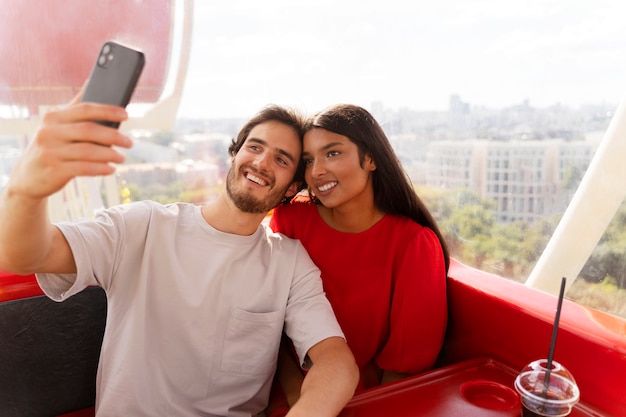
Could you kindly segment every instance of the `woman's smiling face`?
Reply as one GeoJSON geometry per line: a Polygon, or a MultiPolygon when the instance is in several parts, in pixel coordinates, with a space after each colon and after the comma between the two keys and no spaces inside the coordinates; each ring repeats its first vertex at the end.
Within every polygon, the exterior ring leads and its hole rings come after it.
{"type": "Polygon", "coordinates": [[[304,134],[304,141],[303,158],[306,164],[305,179],[312,192],[326,208],[335,208],[348,203],[357,203],[373,199],[373,189],[371,181],[371,172],[376,169],[375,164],[368,155],[364,155],[362,163],[357,145],[347,137],[319,128],[315,128],[304,134]]]}

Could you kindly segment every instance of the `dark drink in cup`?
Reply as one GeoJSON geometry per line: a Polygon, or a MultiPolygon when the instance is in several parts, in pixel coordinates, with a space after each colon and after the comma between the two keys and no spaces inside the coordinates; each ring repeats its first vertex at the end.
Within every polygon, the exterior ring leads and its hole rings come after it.
{"type": "Polygon", "coordinates": [[[553,361],[549,373],[547,367],[547,360],[538,360],[530,364],[521,371],[515,381],[515,387],[520,396],[523,417],[543,417],[547,416],[560,417],[569,416],[572,408],[579,399],[579,390],[573,377],[562,365],[553,361]]]}
{"type": "Polygon", "coordinates": [[[532,392],[533,395],[541,399],[541,400],[526,398],[526,402],[522,401],[522,417],[533,417],[556,416],[568,416],[571,411],[571,407],[566,403],[562,403],[563,398],[559,398],[555,394],[550,392],[545,393],[541,390],[536,392],[532,392]]]}

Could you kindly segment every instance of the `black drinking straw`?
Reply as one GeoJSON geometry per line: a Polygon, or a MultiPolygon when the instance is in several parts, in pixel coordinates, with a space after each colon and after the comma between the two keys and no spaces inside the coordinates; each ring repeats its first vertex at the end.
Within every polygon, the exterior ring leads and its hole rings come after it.
{"type": "Polygon", "coordinates": [[[547,393],[553,358],[556,342],[559,321],[565,286],[567,278],[563,277],[561,283],[560,291],[558,299],[556,314],[554,322],[552,336],[549,351],[547,362],[547,371],[545,375],[544,382],[544,389],[543,393],[545,398],[547,395],[547,393]]]}

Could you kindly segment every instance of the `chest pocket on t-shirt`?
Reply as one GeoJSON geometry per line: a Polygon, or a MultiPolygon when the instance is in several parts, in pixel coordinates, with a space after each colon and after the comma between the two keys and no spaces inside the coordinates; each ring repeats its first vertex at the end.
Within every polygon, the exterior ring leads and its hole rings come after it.
{"type": "Polygon", "coordinates": [[[266,374],[272,371],[277,357],[284,321],[284,310],[262,313],[252,313],[233,306],[229,319],[224,341],[221,366],[221,371],[230,373],[249,374],[266,374]]]}

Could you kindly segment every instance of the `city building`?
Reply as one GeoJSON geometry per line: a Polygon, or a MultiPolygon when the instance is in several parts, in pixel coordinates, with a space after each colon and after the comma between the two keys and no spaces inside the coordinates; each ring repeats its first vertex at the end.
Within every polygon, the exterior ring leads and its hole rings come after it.
{"type": "Polygon", "coordinates": [[[453,141],[443,141],[433,142],[428,145],[426,167],[424,176],[426,185],[437,188],[452,189],[468,189],[474,192],[481,198],[490,199],[496,203],[496,217],[499,222],[527,221],[532,222],[544,216],[563,212],[591,159],[594,151],[591,145],[581,141],[571,142],[557,139],[545,141],[515,141],[503,142],[483,140],[453,141]]]}

